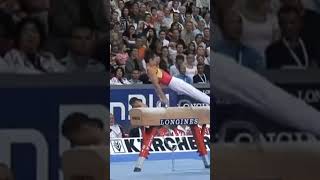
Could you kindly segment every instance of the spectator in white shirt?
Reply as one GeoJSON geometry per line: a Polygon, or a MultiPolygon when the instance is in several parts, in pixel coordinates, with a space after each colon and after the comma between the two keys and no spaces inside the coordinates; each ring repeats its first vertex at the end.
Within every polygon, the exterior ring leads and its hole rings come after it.
{"type": "Polygon", "coordinates": [[[136,69],[132,71],[131,75],[131,79],[128,81],[132,84],[143,84],[143,82],[139,79],[141,74],[142,73],[138,70],[136,69]]]}
{"type": "Polygon", "coordinates": [[[114,76],[110,81],[110,85],[124,85],[131,84],[124,76],[125,73],[123,68],[121,67],[117,67],[115,70],[114,76]]]}
{"type": "Polygon", "coordinates": [[[164,30],[160,30],[159,34],[159,38],[162,43],[162,46],[167,46],[168,47],[169,46],[169,42],[166,38],[166,31],[164,30]]]}
{"type": "Polygon", "coordinates": [[[110,115],[110,139],[117,138],[124,138],[125,136],[125,134],[121,126],[116,123],[115,120],[114,116],[111,112],[110,115]]]}
{"type": "Polygon", "coordinates": [[[55,57],[51,53],[43,51],[43,47],[45,40],[45,33],[44,26],[37,19],[29,18],[24,19],[18,24],[15,43],[16,43],[16,47],[10,51],[5,55],[5,60],[12,72],[19,73],[30,73],[34,74],[59,72],[63,72],[65,68],[61,64],[56,61],[55,57]]]}
{"type": "Polygon", "coordinates": [[[173,21],[173,19],[171,15],[170,10],[170,9],[166,7],[165,6],[164,11],[163,26],[167,27],[168,29],[170,28],[173,21]]]}

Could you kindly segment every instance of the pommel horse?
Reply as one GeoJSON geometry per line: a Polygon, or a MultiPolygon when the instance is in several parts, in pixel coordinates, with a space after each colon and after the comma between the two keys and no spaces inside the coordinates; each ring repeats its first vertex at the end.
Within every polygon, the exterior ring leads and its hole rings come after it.
{"type": "Polygon", "coordinates": [[[188,125],[190,126],[198,148],[198,153],[202,158],[205,168],[210,168],[210,162],[209,164],[208,154],[204,142],[204,136],[206,128],[206,124],[210,123],[210,106],[203,106],[199,107],[166,107],[148,108],[144,107],[131,109],[129,113],[131,118],[131,126],[151,126],[143,132],[143,143],[141,147],[140,153],[133,172],[140,172],[142,168],[144,160],[146,159],[149,154],[149,150],[154,138],[157,133],[158,128],[163,125],[188,125]],[[198,126],[199,124],[202,125],[202,131],[198,126]]]}

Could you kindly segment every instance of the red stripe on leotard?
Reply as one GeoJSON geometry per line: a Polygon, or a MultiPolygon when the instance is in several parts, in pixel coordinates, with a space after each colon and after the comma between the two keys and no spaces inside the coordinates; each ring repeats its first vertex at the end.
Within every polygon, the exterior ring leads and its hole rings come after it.
{"type": "Polygon", "coordinates": [[[172,77],[170,74],[163,70],[161,70],[162,72],[162,76],[159,80],[160,84],[167,85],[169,85],[170,81],[171,81],[172,77]]]}

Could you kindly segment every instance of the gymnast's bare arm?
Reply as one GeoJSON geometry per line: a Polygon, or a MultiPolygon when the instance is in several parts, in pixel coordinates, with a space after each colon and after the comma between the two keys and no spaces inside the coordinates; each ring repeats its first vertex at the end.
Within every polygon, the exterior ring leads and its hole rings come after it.
{"type": "Polygon", "coordinates": [[[151,66],[147,66],[147,74],[150,80],[154,86],[155,88],[155,90],[161,102],[166,104],[167,106],[169,103],[169,102],[163,91],[163,90],[160,85],[159,80],[156,74],[156,70],[157,70],[156,68],[151,66]]]}

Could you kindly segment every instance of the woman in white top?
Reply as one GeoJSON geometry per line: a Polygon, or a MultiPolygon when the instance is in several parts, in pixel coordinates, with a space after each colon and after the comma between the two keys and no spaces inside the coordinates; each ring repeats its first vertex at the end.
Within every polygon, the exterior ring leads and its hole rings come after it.
{"type": "Polygon", "coordinates": [[[115,69],[114,76],[111,80],[110,78],[110,85],[122,85],[131,84],[124,76],[125,72],[124,74],[124,69],[122,67],[118,67],[115,69]]]}
{"type": "Polygon", "coordinates": [[[186,62],[186,72],[185,74],[191,78],[192,80],[193,78],[197,73],[197,67],[195,63],[195,55],[193,54],[188,54],[186,62]]]}
{"type": "Polygon", "coordinates": [[[44,44],[45,37],[45,33],[44,26],[37,19],[29,18],[24,19],[18,24],[17,29],[15,44],[15,48],[8,52],[6,54],[4,58],[5,61],[8,65],[10,72],[17,73],[25,73],[38,74],[45,73],[62,72],[66,70],[55,58],[51,53],[43,51],[42,48],[44,44]]]}
{"type": "Polygon", "coordinates": [[[280,32],[276,15],[272,14],[270,8],[271,4],[271,0],[263,0],[259,1],[253,0],[245,0],[244,4],[241,6],[240,11],[242,18],[243,23],[242,38],[242,42],[246,45],[257,50],[261,56],[265,58],[265,51],[268,45],[269,45],[276,40],[279,40],[280,32]]]}

